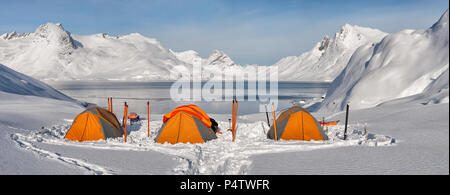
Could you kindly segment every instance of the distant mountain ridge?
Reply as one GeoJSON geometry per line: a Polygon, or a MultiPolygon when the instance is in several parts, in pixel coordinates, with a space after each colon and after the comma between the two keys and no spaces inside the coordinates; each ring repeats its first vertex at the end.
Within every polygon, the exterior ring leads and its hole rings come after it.
{"type": "MultiPolygon", "coordinates": [[[[200,61],[206,72],[201,76],[203,80],[211,79],[209,72],[224,72],[237,75],[237,78],[246,78],[243,74],[246,70],[252,71],[259,65],[243,65],[237,64],[223,51],[215,50],[205,59],[201,58],[197,52],[192,50],[177,52],[166,48],[156,39],[148,38],[137,33],[121,36],[111,36],[106,33],[83,36],[72,34],[65,29],[61,24],[48,23],[38,27],[34,33],[26,33],[20,34],[16,32],[0,34],[0,62],[13,69],[41,80],[117,80],[128,81],[171,80],[170,75],[180,70],[192,70],[194,60],[200,61]]],[[[331,80],[344,68],[343,65],[352,51],[360,45],[377,40],[386,34],[380,31],[356,26],[346,25],[332,39],[325,37],[313,50],[298,57],[288,57],[273,65],[279,67],[279,80],[292,80],[296,81],[311,80],[320,81],[331,80]],[[335,55],[344,51],[345,56],[341,57],[335,55]]]]}
{"type": "Polygon", "coordinates": [[[182,66],[189,67],[190,65],[181,61],[155,39],[145,37],[137,33],[133,33],[128,35],[115,37],[104,34],[99,34],[84,36],[74,35],[65,30],[61,24],[48,23],[40,26],[34,33],[28,33],[20,35],[13,33],[9,33],[0,35],[0,62],[20,72],[42,80],[106,80],[110,79],[115,80],[166,80],[171,70],[178,66],[182,66]]]}

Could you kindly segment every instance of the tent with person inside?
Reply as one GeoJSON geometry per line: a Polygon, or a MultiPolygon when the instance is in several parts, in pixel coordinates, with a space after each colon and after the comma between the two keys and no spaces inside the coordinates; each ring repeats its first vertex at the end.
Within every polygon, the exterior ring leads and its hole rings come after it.
{"type": "Polygon", "coordinates": [[[103,139],[120,137],[125,133],[115,115],[111,112],[105,109],[98,107],[89,107],[75,118],[71,127],[66,134],[64,138],[71,141],[80,141],[78,142],[87,141],[97,141],[103,139]]]}
{"type": "Polygon", "coordinates": [[[181,106],[168,113],[164,116],[163,123],[164,123],[160,129],[155,141],[162,144],[167,143],[173,144],[182,143],[190,143],[192,144],[203,143],[217,138],[216,133],[218,129],[217,123],[211,118],[201,109],[195,105],[188,105],[184,106],[181,106]]]}
{"type": "Polygon", "coordinates": [[[278,117],[275,122],[271,127],[267,134],[268,139],[281,140],[301,140],[306,141],[317,140],[315,141],[324,140],[328,140],[327,136],[324,132],[321,126],[313,116],[304,108],[300,106],[294,106],[289,109],[281,113],[278,117]]]}

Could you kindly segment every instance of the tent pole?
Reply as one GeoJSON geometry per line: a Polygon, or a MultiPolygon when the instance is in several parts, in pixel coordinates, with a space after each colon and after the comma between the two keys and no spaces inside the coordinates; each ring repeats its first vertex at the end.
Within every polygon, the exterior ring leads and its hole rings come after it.
{"type": "MultiPolygon", "coordinates": [[[[233,100],[233,114],[231,114],[231,135],[234,136],[233,131],[234,133],[234,98],[233,100]]],[[[234,138],[233,136],[233,140],[234,142],[234,138]]]]}
{"type": "Polygon", "coordinates": [[[108,98],[108,111],[110,111],[110,106],[111,108],[110,103],[110,98],[108,98]]]}
{"type": "Polygon", "coordinates": [[[278,141],[277,135],[276,120],[275,115],[274,104],[272,101],[272,110],[273,118],[274,132],[275,141],[278,141]]]}
{"type": "Polygon", "coordinates": [[[127,141],[127,112],[128,108],[127,110],[128,106],[126,102],[125,101],[124,114],[124,121],[125,131],[125,135],[124,139],[126,143],[127,141]]]}
{"type": "Polygon", "coordinates": [[[236,111],[235,107],[236,101],[237,100],[233,99],[233,107],[232,122],[232,138],[233,136],[232,140],[234,143],[235,139],[235,128],[236,118],[235,120],[236,111]]]}
{"type": "Polygon", "coordinates": [[[233,142],[235,141],[236,135],[237,118],[238,103],[237,99],[235,102],[235,120],[234,124],[233,137],[233,142]]]}

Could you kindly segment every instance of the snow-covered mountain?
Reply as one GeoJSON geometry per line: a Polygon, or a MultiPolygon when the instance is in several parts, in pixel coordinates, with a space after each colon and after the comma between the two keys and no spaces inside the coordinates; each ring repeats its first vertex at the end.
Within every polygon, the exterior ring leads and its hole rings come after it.
{"type": "Polygon", "coordinates": [[[213,66],[216,68],[221,69],[226,67],[239,66],[241,66],[237,64],[226,54],[223,51],[215,50],[211,53],[207,59],[205,59],[201,58],[199,54],[195,51],[191,50],[181,52],[177,52],[170,50],[178,59],[188,64],[193,64],[197,62],[199,62],[204,66],[213,66]]]}
{"type": "Polygon", "coordinates": [[[8,66],[13,69],[41,80],[76,80],[80,79],[87,80],[102,80],[106,79],[121,80],[165,80],[169,78],[170,72],[179,66],[190,68],[191,66],[181,61],[171,52],[160,44],[157,40],[145,37],[137,33],[130,34],[125,36],[110,36],[106,34],[98,34],[85,36],[75,35],[65,30],[61,24],[48,23],[40,26],[34,33],[27,33],[23,34],[11,33],[0,35],[0,62],[8,66]]]}
{"type": "Polygon", "coordinates": [[[35,96],[48,98],[68,101],[77,102],[73,99],[60,92],[46,84],[42,82],[25,75],[17,72],[1,64],[0,65],[0,92],[4,92],[12,94],[24,95],[29,96],[35,96]]]}
{"type": "Polygon", "coordinates": [[[191,64],[200,63],[202,67],[202,78],[205,80],[215,79],[211,75],[211,73],[221,73],[215,76],[221,75],[225,76],[219,80],[226,80],[232,78],[236,75],[236,78],[243,78],[247,80],[248,76],[246,73],[255,73],[258,67],[264,69],[268,67],[264,66],[261,66],[254,64],[243,65],[237,64],[223,51],[215,50],[205,59],[200,56],[196,51],[190,50],[182,52],[176,52],[171,50],[174,55],[179,59],[187,64],[191,64]]]}
{"type": "Polygon", "coordinates": [[[427,29],[421,30],[406,30],[386,36],[382,41],[374,45],[365,45],[361,47],[354,53],[345,69],[341,73],[333,82],[327,93],[326,98],[319,108],[323,111],[336,111],[343,110],[348,101],[353,109],[357,109],[373,107],[385,102],[400,98],[406,98],[410,100],[420,100],[422,104],[435,103],[444,103],[449,101],[449,79],[448,75],[449,69],[449,40],[448,9],[436,24],[427,29]]]}
{"type": "Polygon", "coordinates": [[[344,69],[347,64],[349,59],[356,49],[363,45],[371,45],[378,42],[388,34],[379,30],[346,24],[337,32],[333,38],[326,36],[319,42],[316,45],[311,51],[304,53],[299,56],[292,56],[284,58],[274,65],[279,67],[279,76],[282,80],[297,81],[333,81],[339,73],[344,69]]]}
{"type": "Polygon", "coordinates": [[[189,64],[193,64],[198,62],[203,63],[203,60],[198,53],[199,52],[193,51],[195,50],[191,50],[180,52],[176,52],[172,50],[170,50],[178,59],[184,62],[189,64]]]}
{"type": "Polygon", "coordinates": [[[245,67],[235,63],[230,57],[223,52],[215,49],[207,59],[202,59],[197,52],[191,50],[183,52],[175,52],[162,46],[156,39],[145,37],[137,33],[121,36],[110,36],[106,34],[99,34],[83,36],[72,34],[64,29],[61,24],[48,23],[40,26],[34,33],[26,33],[20,34],[15,32],[0,34],[0,62],[13,69],[41,80],[170,80],[171,73],[192,69],[195,59],[204,66],[204,80],[210,78],[209,73],[214,72],[241,73],[245,67]]]}

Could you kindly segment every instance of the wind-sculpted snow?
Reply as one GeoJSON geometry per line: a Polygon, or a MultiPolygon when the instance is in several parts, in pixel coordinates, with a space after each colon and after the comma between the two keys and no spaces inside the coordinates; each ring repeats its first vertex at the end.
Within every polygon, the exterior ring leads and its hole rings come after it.
{"type": "Polygon", "coordinates": [[[373,107],[388,101],[415,95],[422,94],[423,103],[444,103],[448,102],[448,78],[449,50],[448,9],[440,20],[429,29],[421,30],[406,30],[386,36],[382,41],[376,44],[363,46],[356,50],[345,69],[340,74],[332,83],[327,93],[325,101],[320,106],[320,111],[338,111],[343,110],[348,102],[353,109],[359,109],[373,107]]]}
{"type": "Polygon", "coordinates": [[[247,174],[252,164],[250,157],[254,155],[275,153],[294,152],[300,152],[351,146],[373,147],[378,146],[391,146],[396,144],[396,140],[388,136],[378,135],[364,130],[364,126],[358,124],[349,126],[348,140],[342,140],[343,134],[343,125],[330,128],[328,132],[330,140],[305,142],[299,141],[283,141],[275,142],[266,138],[266,133],[269,128],[264,122],[244,123],[239,123],[237,130],[237,139],[234,144],[231,140],[231,133],[223,130],[228,124],[228,122],[218,122],[224,133],[222,135],[218,135],[218,139],[202,144],[157,144],[153,140],[162,123],[159,121],[151,121],[151,138],[147,138],[147,129],[145,120],[128,127],[129,131],[128,143],[124,143],[123,138],[118,138],[92,142],[78,142],[66,141],[63,137],[70,127],[70,119],[66,124],[58,125],[39,131],[33,131],[27,134],[19,133],[10,136],[16,142],[18,146],[44,157],[61,162],[66,164],[84,169],[93,174],[114,174],[115,170],[90,163],[88,163],[83,160],[62,156],[54,152],[41,149],[34,145],[37,143],[61,146],[69,146],[102,150],[135,151],[153,151],[175,156],[179,164],[174,168],[170,174],[187,174],[191,175],[206,174],[247,174]]]}

